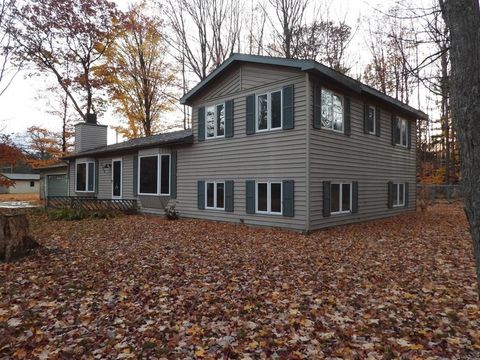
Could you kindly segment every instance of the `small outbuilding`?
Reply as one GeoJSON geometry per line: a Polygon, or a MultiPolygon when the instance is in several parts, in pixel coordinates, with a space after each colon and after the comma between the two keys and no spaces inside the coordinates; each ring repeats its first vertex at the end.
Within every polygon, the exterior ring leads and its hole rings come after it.
{"type": "Polygon", "coordinates": [[[7,194],[28,194],[39,193],[40,184],[40,175],[31,173],[26,174],[20,173],[2,173],[2,176],[15,183],[11,186],[7,187],[0,187],[0,193],[7,194]]]}
{"type": "Polygon", "coordinates": [[[68,182],[68,178],[67,173],[68,165],[64,161],[59,163],[35,169],[40,172],[40,199],[44,199],[50,196],[67,196],[68,182]]]}

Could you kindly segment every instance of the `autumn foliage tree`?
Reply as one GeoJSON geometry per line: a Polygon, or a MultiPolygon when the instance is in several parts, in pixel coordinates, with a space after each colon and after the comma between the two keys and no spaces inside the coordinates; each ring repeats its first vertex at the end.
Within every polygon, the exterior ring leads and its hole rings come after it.
{"type": "Polygon", "coordinates": [[[57,162],[62,154],[62,149],[59,143],[57,134],[44,128],[37,126],[32,126],[27,129],[27,138],[28,136],[27,145],[29,155],[27,161],[34,168],[53,164],[57,162]]]}
{"type": "Polygon", "coordinates": [[[106,51],[107,63],[98,73],[103,75],[108,86],[109,92],[115,103],[116,111],[126,119],[127,126],[117,128],[126,138],[133,138],[151,135],[166,129],[170,126],[161,116],[172,109],[176,98],[174,91],[177,79],[166,59],[167,45],[163,31],[164,25],[160,19],[146,14],[146,2],[131,8],[124,16],[121,27],[116,35],[111,47],[106,51]]]}
{"type": "Polygon", "coordinates": [[[26,61],[34,67],[32,72],[53,75],[59,85],[65,92],[79,116],[85,118],[86,114],[98,112],[102,104],[95,91],[103,86],[102,79],[95,76],[94,68],[101,64],[105,52],[111,43],[117,17],[117,10],[115,4],[106,0],[46,0],[40,1],[28,0],[21,6],[16,7],[15,11],[16,25],[13,32],[16,42],[16,49],[15,54],[18,61],[26,61]]]}
{"type": "MultiPolygon", "coordinates": [[[[25,157],[22,151],[12,140],[8,135],[4,134],[0,134],[0,167],[13,167],[19,162],[25,159],[25,157]]],[[[13,181],[5,177],[0,173],[0,186],[8,187],[14,185],[13,181]]]]}

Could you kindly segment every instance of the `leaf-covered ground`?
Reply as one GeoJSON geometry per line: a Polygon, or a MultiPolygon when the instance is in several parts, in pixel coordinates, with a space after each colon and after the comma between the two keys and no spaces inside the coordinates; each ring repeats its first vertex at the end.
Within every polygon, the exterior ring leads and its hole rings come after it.
{"type": "Polygon", "coordinates": [[[74,222],[48,222],[43,214],[32,216],[32,232],[43,247],[28,257],[11,264],[0,264],[0,358],[210,358],[359,358],[477,358],[480,354],[480,312],[476,292],[474,264],[466,221],[459,205],[438,205],[426,214],[410,214],[388,219],[331,229],[306,236],[298,233],[195,220],[169,221],[154,217],[131,216],[107,220],[93,220],[74,222]]]}

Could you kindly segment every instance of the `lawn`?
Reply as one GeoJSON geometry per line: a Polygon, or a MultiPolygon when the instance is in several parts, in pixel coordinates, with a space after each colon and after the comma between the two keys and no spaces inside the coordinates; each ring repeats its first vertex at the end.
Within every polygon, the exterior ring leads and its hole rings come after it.
{"type": "Polygon", "coordinates": [[[480,317],[471,244],[463,211],[458,205],[438,205],[424,214],[408,214],[393,218],[331,229],[307,235],[285,231],[193,220],[169,221],[154,217],[132,216],[103,220],[65,221],[48,221],[43,213],[31,216],[33,234],[44,247],[16,263],[0,264],[0,356],[19,358],[210,358],[370,358],[477,358],[480,354],[480,317]]]}

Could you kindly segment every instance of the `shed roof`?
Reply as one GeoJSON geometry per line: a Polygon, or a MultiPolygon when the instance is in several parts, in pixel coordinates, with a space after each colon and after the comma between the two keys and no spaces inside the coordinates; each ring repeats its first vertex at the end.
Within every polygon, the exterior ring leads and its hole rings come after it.
{"type": "Polygon", "coordinates": [[[346,87],[360,95],[367,95],[375,98],[379,101],[390,105],[418,119],[426,119],[429,117],[422,111],[418,110],[350,77],[341,73],[313,60],[291,59],[276,57],[242,54],[236,53],[233,54],[203,80],[183,96],[180,100],[181,103],[189,105],[195,96],[207,85],[223,74],[235,64],[244,62],[260,64],[281,66],[295,68],[302,71],[314,73],[346,87]]]}
{"type": "Polygon", "coordinates": [[[36,180],[40,180],[40,175],[38,174],[32,174],[14,173],[2,173],[3,176],[11,180],[15,180],[16,181],[21,180],[32,181],[36,180]]]}
{"type": "Polygon", "coordinates": [[[79,157],[87,156],[104,155],[125,152],[157,146],[164,145],[172,145],[189,144],[193,142],[193,135],[191,129],[169,132],[150,136],[133,139],[115,144],[100,147],[73,154],[65,157],[62,159],[71,159],[79,157]]]}

